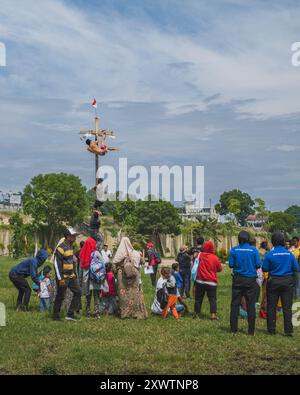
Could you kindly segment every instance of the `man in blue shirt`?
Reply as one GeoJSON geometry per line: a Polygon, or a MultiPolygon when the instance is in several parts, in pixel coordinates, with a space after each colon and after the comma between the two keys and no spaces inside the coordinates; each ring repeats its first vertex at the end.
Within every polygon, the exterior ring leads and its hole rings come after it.
{"type": "Polygon", "coordinates": [[[236,333],[238,329],[238,319],[240,306],[242,297],[245,297],[248,315],[248,334],[254,336],[256,315],[255,306],[258,285],[256,281],[257,275],[257,269],[261,267],[261,263],[259,253],[257,249],[249,244],[250,238],[249,232],[241,231],[238,236],[239,245],[231,249],[229,260],[229,267],[233,269],[232,294],[230,321],[231,332],[236,333]]]}
{"type": "Polygon", "coordinates": [[[16,306],[17,310],[23,310],[28,311],[30,298],[31,294],[31,288],[27,282],[26,278],[30,276],[33,282],[39,286],[40,282],[38,272],[38,268],[46,261],[48,257],[48,253],[44,249],[40,249],[37,254],[36,257],[25,260],[20,263],[12,268],[9,274],[10,279],[19,292],[16,306]]]}
{"type": "Polygon", "coordinates": [[[299,270],[299,266],[294,254],[286,249],[284,235],[280,232],[274,232],[272,236],[272,243],[275,248],[266,254],[263,264],[263,271],[269,273],[266,289],[267,291],[267,326],[270,334],[275,334],[276,328],[276,308],[279,297],[281,298],[284,318],[284,327],[285,335],[292,336],[293,332],[292,317],[293,290],[295,285],[294,276],[299,270]]]}

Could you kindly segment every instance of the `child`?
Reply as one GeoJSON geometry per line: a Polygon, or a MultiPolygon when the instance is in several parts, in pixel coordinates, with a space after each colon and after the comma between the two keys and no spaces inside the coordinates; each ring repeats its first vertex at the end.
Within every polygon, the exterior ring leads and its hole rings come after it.
{"type": "Polygon", "coordinates": [[[100,294],[101,299],[100,304],[100,313],[103,314],[110,315],[114,315],[116,314],[118,309],[116,300],[117,294],[115,283],[115,279],[112,270],[112,265],[109,261],[106,265],[106,272],[108,287],[109,290],[106,292],[102,290],[100,294]]]}
{"type": "Polygon", "coordinates": [[[180,273],[179,272],[179,264],[180,263],[176,262],[172,264],[172,268],[173,276],[175,277],[176,283],[176,287],[179,291],[181,295],[181,293],[183,285],[183,279],[180,273]]]}
{"type": "Polygon", "coordinates": [[[40,284],[39,298],[40,300],[39,307],[41,312],[48,311],[50,310],[50,306],[51,296],[53,291],[53,287],[51,283],[51,278],[52,272],[50,267],[46,266],[43,271],[43,278],[40,284]]]}
{"type": "Polygon", "coordinates": [[[166,280],[166,286],[168,297],[167,304],[163,310],[162,313],[162,318],[166,318],[169,309],[171,309],[171,311],[175,319],[177,320],[180,318],[176,309],[177,299],[178,301],[177,293],[176,280],[174,276],[172,275],[171,271],[165,271],[162,273],[166,280]]]}
{"type": "MultiPolygon", "coordinates": [[[[157,282],[155,296],[151,308],[152,313],[156,315],[162,315],[163,310],[166,306],[168,302],[168,297],[166,285],[167,285],[167,281],[171,273],[170,267],[163,267],[161,270],[161,275],[157,282]]],[[[188,312],[188,306],[185,304],[177,289],[178,304],[175,306],[178,313],[188,312]]]]}

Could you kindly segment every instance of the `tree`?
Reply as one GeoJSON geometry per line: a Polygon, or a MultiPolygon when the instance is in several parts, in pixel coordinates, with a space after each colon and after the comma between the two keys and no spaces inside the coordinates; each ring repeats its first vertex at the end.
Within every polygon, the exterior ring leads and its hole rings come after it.
{"type": "Polygon", "coordinates": [[[70,174],[60,173],[61,174],[52,173],[50,174],[40,175],[33,177],[29,184],[24,188],[23,201],[24,213],[30,215],[33,220],[33,225],[38,232],[44,229],[46,236],[46,244],[53,248],[55,243],[55,238],[60,232],[63,225],[69,226],[73,226],[81,222],[87,213],[88,203],[86,189],[82,184],[80,178],[70,174]]]}
{"type": "Polygon", "coordinates": [[[268,225],[267,227],[270,232],[279,231],[280,231],[286,234],[290,232],[292,232],[296,225],[296,218],[291,215],[287,213],[281,212],[274,212],[270,214],[269,219],[268,225]]]}
{"type": "Polygon", "coordinates": [[[290,206],[287,210],[286,208],[285,213],[292,215],[296,220],[296,227],[299,232],[300,230],[300,206],[296,205],[292,205],[294,206],[290,206]]]}
{"type": "Polygon", "coordinates": [[[260,198],[257,198],[254,200],[256,204],[254,208],[254,209],[256,213],[257,218],[266,219],[267,219],[269,215],[269,211],[266,206],[266,204],[264,200],[260,198]]]}
{"type": "Polygon", "coordinates": [[[34,249],[33,236],[32,225],[29,223],[24,223],[23,219],[20,213],[16,212],[11,216],[9,220],[10,228],[12,231],[11,248],[10,252],[12,256],[16,259],[22,256],[26,256],[34,253],[34,249]]]}
{"type": "Polygon", "coordinates": [[[219,203],[215,207],[216,211],[221,215],[233,214],[235,217],[237,222],[242,226],[246,226],[246,219],[250,214],[254,214],[253,205],[254,207],[255,203],[252,199],[250,195],[237,189],[225,192],[220,196],[219,203]]]}
{"type": "Polygon", "coordinates": [[[137,233],[144,235],[156,237],[160,234],[172,234],[176,235],[180,234],[180,229],[181,219],[179,215],[178,210],[169,202],[161,199],[157,201],[144,201],[140,200],[136,202],[136,205],[134,213],[135,221],[134,220],[137,233]]]}

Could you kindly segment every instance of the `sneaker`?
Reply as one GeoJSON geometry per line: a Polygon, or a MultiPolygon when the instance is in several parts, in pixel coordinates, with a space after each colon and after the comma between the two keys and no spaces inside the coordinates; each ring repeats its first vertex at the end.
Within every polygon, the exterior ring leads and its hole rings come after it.
{"type": "Polygon", "coordinates": [[[284,335],[287,337],[293,337],[293,333],[285,333],[284,335]]]}

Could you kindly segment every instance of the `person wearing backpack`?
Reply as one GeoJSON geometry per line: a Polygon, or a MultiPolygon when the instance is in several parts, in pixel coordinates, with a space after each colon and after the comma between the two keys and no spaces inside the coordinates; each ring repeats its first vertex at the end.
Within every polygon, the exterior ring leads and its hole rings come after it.
{"type": "Polygon", "coordinates": [[[151,276],[152,287],[156,287],[156,281],[158,265],[161,263],[161,259],[160,255],[155,248],[153,243],[152,242],[148,242],[146,246],[148,259],[148,266],[152,266],[153,268],[153,273],[149,276],[151,276]]]}
{"type": "Polygon", "coordinates": [[[143,291],[141,285],[141,266],[144,262],[141,252],[134,249],[128,237],[123,237],[120,242],[119,246],[113,259],[113,271],[117,280],[117,291],[119,303],[120,319],[130,318],[141,319],[145,319],[149,316],[145,305],[143,291]]]}
{"type": "Polygon", "coordinates": [[[96,246],[96,250],[91,253],[91,260],[89,272],[89,279],[90,277],[89,286],[90,302],[93,295],[94,301],[94,313],[95,317],[100,318],[101,309],[100,306],[100,290],[107,290],[106,274],[106,270],[105,261],[101,251],[102,251],[102,243],[98,242],[96,246]]]}

